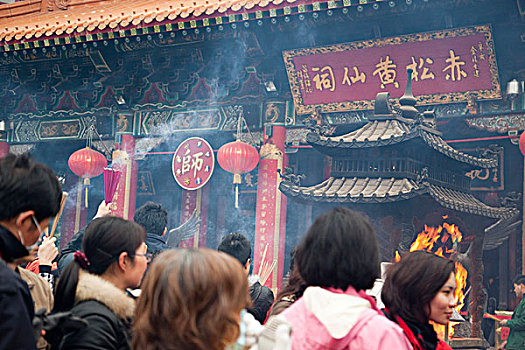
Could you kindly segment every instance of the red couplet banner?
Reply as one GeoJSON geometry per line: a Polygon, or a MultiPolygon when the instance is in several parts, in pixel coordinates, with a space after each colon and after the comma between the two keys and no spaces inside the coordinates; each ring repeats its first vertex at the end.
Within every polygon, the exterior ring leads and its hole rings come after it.
{"type": "Polygon", "coordinates": [[[255,236],[254,253],[254,274],[261,274],[262,281],[267,286],[274,289],[279,287],[282,281],[283,265],[284,256],[282,251],[284,247],[281,218],[282,210],[282,197],[278,189],[280,178],[277,169],[281,169],[282,161],[278,159],[261,159],[259,165],[259,171],[257,195],[255,236]]]}
{"type": "Polygon", "coordinates": [[[389,92],[393,98],[400,98],[405,90],[408,68],[412,68],[413,92],[422,104],[435,104],[461,102],[474,98],[478,100],[501,98],[501,94],[490,26],[478,26],[453,30],[408,35],[392,38],[355,42],[322,47],[284,51],[283,55],[295,104],[299,114],[309,113],[317,108],[325,112],[371,109],[373,100],[379,92],[389,92]]]}
{"type": "Polygon", "coordinates": [[[200,217],[199,229],[195,232],[193,236],[185,240],[181,241],[179,246],[182,248],[191,248],[206,247],[206,237],[209,200],[209,185],[207,185],[195,191],[183,190],[180,225],[184,223],[191,217],[194,212],[200,217]]]}

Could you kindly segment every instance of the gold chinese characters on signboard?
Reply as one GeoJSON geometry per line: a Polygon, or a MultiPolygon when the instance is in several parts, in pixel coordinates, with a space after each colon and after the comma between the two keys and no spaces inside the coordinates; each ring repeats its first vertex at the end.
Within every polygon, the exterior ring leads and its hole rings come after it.
{"type": "Polygon", "coordinates": [[[392,38],[353,42],[322,47],[284,51],[283,55],[296,109],[299,114],[311,113],[317,109],[321,112],[336,112],[372,109],[375,97],[378,92],[389,92],[394,99],[403,96],[408,68],[412,69],[413,91],[418,99],[419,104],[438,104],[464,102],[474,99],[479,100],[501,99],[498,73],[491,30],[490,26],[477,26],[467,28],[427,33],[412,34],[392,38]]]}

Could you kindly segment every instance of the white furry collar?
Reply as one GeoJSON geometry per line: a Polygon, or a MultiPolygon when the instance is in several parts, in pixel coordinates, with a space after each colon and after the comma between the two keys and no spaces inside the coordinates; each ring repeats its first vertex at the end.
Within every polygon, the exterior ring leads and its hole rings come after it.
{"type": "Polygon", "coordinates": [[[105,305],[113,311],[118,318],[123,319],[130,318],[133,316],[135,305],[135,301],[131,298],[123,291],[119,289],[114,285],[98,276],[94,275],[80,269],[79,276],[79,281],[77,287],[75,299],[75,304],[76,304],[82,301],[95,300],[105,305]]]}

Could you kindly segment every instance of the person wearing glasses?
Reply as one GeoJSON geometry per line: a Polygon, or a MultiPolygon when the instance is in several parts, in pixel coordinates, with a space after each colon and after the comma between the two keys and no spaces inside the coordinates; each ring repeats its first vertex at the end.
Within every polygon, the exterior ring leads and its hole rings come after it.
{"type": "Polygon", "coordinates": [[[127,293],[127,289],[139,286],[147,266],[148,261],[145,230],[138,224],[118,217],[106,216],[93,221],[87,226],[82,243],[82,251],[75,252],[73,261],[65,268],[56,286],[53,313],[70,311],[74,315],[88,322],[87,327],[65,332],[62,336],[58,336],[53,348],[62,349],[130,349],[131,322],[135,306],[135,300],[127,293]]]}
{"type": "Polygon", "coordinates": [[[0,349],[36,349],[36,340],[33,334],[32,320],[34,316],[34,306],[27,283],[6,264],[30,254],[27,248],[36,243],[44,230],[48,227],[50,219],[58,213],[62,194],[61,187],[53,171],[43,164],[35,162],[29,154],[17,155],[9,154],[0,160],[0,349]]]}

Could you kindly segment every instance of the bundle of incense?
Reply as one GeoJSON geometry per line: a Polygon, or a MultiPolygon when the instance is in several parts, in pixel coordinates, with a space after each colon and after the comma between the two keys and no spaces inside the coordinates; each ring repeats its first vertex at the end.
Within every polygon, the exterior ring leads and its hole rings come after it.
{"type": "Polygon", "coordinates": [[[53,224],[50,232],[48,236],[47,234],[47,230],[46,232],[46,236],[50,238],[53,237],[58,223],[59,221],[64,207],[68,194],[67,192],[63,192],[61,201],[59,211],[53,222],[53,224]]]}
{"type": "Polygon", "coordinates": [[[265,267],[263,272],[261,276],[261,284],[264,285],[268,279],[270,275],[275,267],[277,261],[275,260],[274,259],[272,263],[269,267],[265,261],[265,267]]]}
{"type": "Polygon", "coordinates": [[[258,272],[258,275],[261,276],[263,265],[264,264],[267,251],[269,245],[270,244],[266,243],[264,251],[262,256],[261,261],[258,272]]]}

